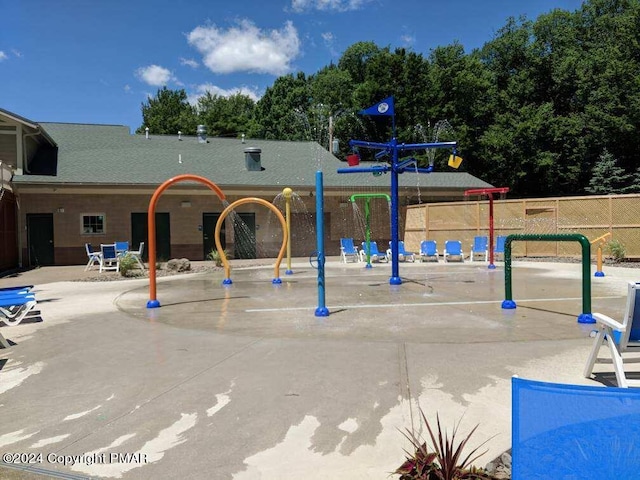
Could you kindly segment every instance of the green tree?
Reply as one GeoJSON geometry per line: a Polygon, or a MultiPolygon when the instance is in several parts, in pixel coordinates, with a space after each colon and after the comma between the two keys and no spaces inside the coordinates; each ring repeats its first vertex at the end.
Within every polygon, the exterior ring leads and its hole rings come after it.
{"type": "Polygon", "coordinates": [[[255,103],[249,96],[241,94],[235,94],[228,97],[224,97],[207,92],[206,94],[198,99],[197,107],[199,122],[207,126],[207,131],[213,136],[236,137],[251,130],[253,122],[255,103]]]}
{"type": "Polygon", "coordinates": [[[590,193],[601,195],[631,193],[640,191],[640,185],[638,182],[638,173],[633,174],[625,172],[624,168],[620,167],[615,157],[605,149],[592,169],[592,175],[588,185],[585,190],[590,193]]]}
{"type": "Polygon", "coordinates": [[[268,139],[291,140],[309,140],[309,124],[305,122],[307,113],[311,104],[311,95],[309,82],[304,73],[298,72],[295,76],[290,74],[277,78],[272,86],[267,88],[263,97],[257,102],[255,110],[255,122],[249,136],[268,139]]]}
{"type": "Polygon", "coordinates": [[[187,100],[187,95],[184,89],[176,90],[171,90],[165,87],[157,91],[157,93],[154,98],[149,97],[141,106],[143,120],[143,124],[136,130],[136,133],[144,133],[147,126],[149,129],[150,133],[158,135],[162,134],[177,135],[178,131],[188,134],[195,135],[197,126],[197,117],[195,109],[187,100]]]}

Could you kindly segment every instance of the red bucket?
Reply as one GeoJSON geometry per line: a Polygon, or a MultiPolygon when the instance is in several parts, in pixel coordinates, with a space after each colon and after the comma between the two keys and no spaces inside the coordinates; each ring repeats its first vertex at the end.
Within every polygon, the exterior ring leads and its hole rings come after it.
{"type": "Polygon", "coordinates": [[[351,166],[355,166],[359,165],[360,159],[359,155],[355,154],[351,154],[346,157],[348,165],[351,166]]]}

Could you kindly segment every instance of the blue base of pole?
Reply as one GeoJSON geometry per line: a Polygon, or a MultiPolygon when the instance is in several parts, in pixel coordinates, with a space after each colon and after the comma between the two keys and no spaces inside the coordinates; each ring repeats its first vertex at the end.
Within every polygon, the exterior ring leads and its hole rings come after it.
{"type": "Polygon", "coordinates": [[[149,300],[146,305],[148,309],[157,308],[158,308],[161,306],[159,301],[156,299],[154,300],[149,300]]]}
{"type": "Polygon", "coordinates": [[[515,309],[516,307],[516,302],[512,300],[504,300],[501,305],[503,309],[515,309]]]}
{"type": "Polygon", "coordinates": [[[365,268],[369,269],[373,267],[372,266],[369,262],[365,267],[365,268]]]}
{"type": "Polygon", "coordinates": [[[600,271],[596,271],[594,275],[596,277],[605,277],[605,276],[604,272],[600,271]]]}
{"type": "Polygon", "coordinates": [[[325,317],[329,316],[330,313],[327,307],[317,307],[315,311],[315,316],[318,317],[325,317]]]}
{"type": "Polygon", "coordinates": [[[272,280],[272,284],[281,284],[282,282],[283,281],[279,278],[275,278],[272,280]]]}
{"type": "Polygon", "coordinates": [[[577,320],[579,324],[580,323],[587,324],[591,324],[596,323],[596,321],[593,317],[591,313],[583,313],[579,315],[577,320]]]}
{"type": "Polygon", "coordinates": [[[232,278],[225,278],[222,282],[223,285],[231,285],[233,283],[231,279],[232,278]]]}
{"type": "Polygon", "coordinates": [[[286,270],[285,273],[287,275],[292,275],[293,273],[293,271],[291,270],[286,270]]]}
{"type": "Polygon", "coordinates": [[[493,264],[489,264],[488,269],[492,270],[496,269],[496,266],[493,264]]]}
{"type": "Polygon", "coordinates": [[[389,284],[392,285],[401,285],[402,283],[402,279],[399,277],[390,277],[389,284]]]}

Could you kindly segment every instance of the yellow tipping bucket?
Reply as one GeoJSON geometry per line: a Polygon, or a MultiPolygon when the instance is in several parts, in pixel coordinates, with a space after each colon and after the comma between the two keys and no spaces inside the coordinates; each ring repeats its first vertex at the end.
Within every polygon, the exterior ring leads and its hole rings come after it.
{"type": "Polygon", "coordinates": [[[456,169],[460,166],[463,160],[462,157],[461,157],[451,154],[448,161],[448,166],[449,166],[456,169]]]}

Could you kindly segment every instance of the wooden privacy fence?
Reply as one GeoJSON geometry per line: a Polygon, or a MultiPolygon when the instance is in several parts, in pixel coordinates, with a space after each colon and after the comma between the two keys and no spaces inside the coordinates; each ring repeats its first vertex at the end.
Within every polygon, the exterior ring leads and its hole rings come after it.
{"type": "MultiPolygon", "coordinates": [[[[624,244],[627,258],[640,258],[640,194],[621,195],[507,200],[494,200],[494,235],[525,234],[561,234],[580,233],[593,240],[606,233],[611,233],[611,238],[624,244]]],[[[465,255],[469,254],[474,236],[489,235],[489,200],[470,201],[416,205],[407,207],[405,218],[404,233],[405,246],[409,249],[417,251],[422,240],[436,240],[440,254],[446,240],[458,240],[462,242],[465,255]]],[[[560,242],[522,242],[514,245],[513,254],[517,256],[563,256],[580,257],[580,245],[560,242]]],[[[591,254],[595,255],[594,247],[591,254]]]]}

